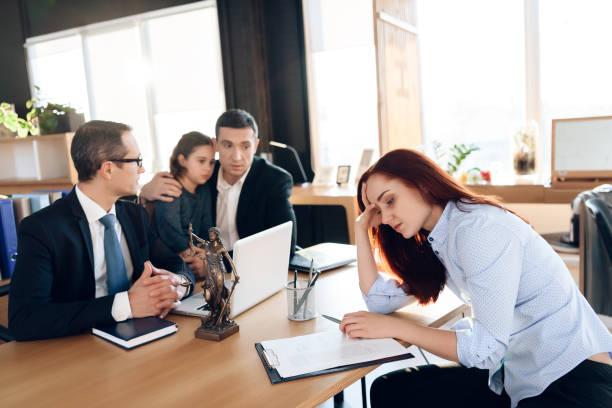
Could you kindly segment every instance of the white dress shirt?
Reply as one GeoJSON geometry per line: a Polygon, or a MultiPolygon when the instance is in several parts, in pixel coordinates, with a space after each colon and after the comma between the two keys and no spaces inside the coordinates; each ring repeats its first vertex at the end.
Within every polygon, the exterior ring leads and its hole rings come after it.
{"type": "Polygon", "coordinates": [[[232,185],[227,182],[223,177],[223,168],[220,166],[217,183],[218,196],[216,202],[216,221],[217,226],[220,230],[221,237],[223,244],[228,251],[232,249],[234,244],[239,238],[236,225],[236,216],[238,203],[244,182],[250,170],[250,167],[240,179],[232,185]]]}
{"type": "MultiPolygon", "coordinates": [[[[95,292],[95,297],[97,298],[108,295],[108,291],[104,242],[104,226],[98,219],[108,214],[103,208],[83,193],[77,185],[75,189],[77,197],[87,219],[92,241],[93,256],[94,262],[95,292]]],[[[116,321],[123,321],[132,317],[132,313],[130,305],[127,291],[115,293],[111,314],[116,321]]],[[[131,278],[133,273],[133,267],[128,246],[120,224],[118,219],[115,217],[115,229],[120,245],[125,265],[128,282],[131,282],[131,278]]],[[[109,212],[116,215],[114,203],[109,212]]]]}

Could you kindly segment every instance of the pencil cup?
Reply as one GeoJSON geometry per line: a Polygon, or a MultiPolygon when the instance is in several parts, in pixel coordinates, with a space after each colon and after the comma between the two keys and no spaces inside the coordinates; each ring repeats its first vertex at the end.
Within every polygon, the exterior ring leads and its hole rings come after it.
{"type": "Polygon", "coordinates": [[[297,282],[289,281],[286,286],[288,313],[288,319],[296,321],[303,321],[313,319],[316,315],[316,286],[312,286],[308,287],[308,280],[302,279],[298,279],[297,282]]]}

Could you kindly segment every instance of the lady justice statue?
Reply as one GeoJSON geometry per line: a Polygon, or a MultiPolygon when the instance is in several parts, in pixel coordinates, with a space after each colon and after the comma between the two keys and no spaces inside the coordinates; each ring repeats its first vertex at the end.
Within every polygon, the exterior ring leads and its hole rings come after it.
{"type": "Polygon", "coordinates": [[[202,317],[202,326],[195,331],[196,338],[219,341],[239,331],[239,327],[235,322],[229,319],[230,311],[230,300],[239,279],[234,263],[221,242],[219,229],[215,227],[209,228],[209,242],[193,234],[191,223],[189,229],[190,247],[193,252],[205,262],[205,278],[202,287],[205,300],[210,308],[210,314],[206,317],[202,317]],[[227,272],[223,261],[224,257],[228,261],[234,278],[230,288],[226,287],[225,278],[227,272]]]}

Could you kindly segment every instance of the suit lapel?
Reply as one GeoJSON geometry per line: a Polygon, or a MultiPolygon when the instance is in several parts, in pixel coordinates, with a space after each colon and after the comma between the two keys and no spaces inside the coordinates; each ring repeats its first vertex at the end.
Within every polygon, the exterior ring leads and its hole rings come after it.
{"type": "Polygon", "coordinates": [[[249,208],[251,208],[251,201],[259,195],[253,190],[257,190],[256,181],[259,177],[258,173],[263,163],[263,159],[256,157],[254,157],[251,167],[243,184],[239,198],[236,213],[236,227],[240,238],[244,237],[242,232],[249,221],[249,208]]]}
{"type": "Polygon", "coordinates": [[[73,215],[78,218],[78,224],[81,235],[87,251],[89,262],[90,268],[93,273],[94,270],[94,266],[93,249],[91,237],[91,232],[89,228],[88,222],[84,212],[76,195],[74,188],[65,198],[68,205],[73,215]]]}

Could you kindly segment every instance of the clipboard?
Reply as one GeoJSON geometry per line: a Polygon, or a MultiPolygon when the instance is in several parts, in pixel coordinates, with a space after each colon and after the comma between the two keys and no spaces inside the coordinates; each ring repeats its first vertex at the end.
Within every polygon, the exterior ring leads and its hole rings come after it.
{"type": "Polygon", "coordinates": [[[278,365],[278,358],[274,362],[275,357],[273,351],[265,350],[261,343],[255,343],[255,347],[265,369],[272,384],[276,384],[311,377],[339,372],[374,365],[378,365],[389,362],[414,358],[413,353],[407,353],[381,359],[346,365],[331,368],[285,378],[280,376],[276,368],[278,365]]]}

